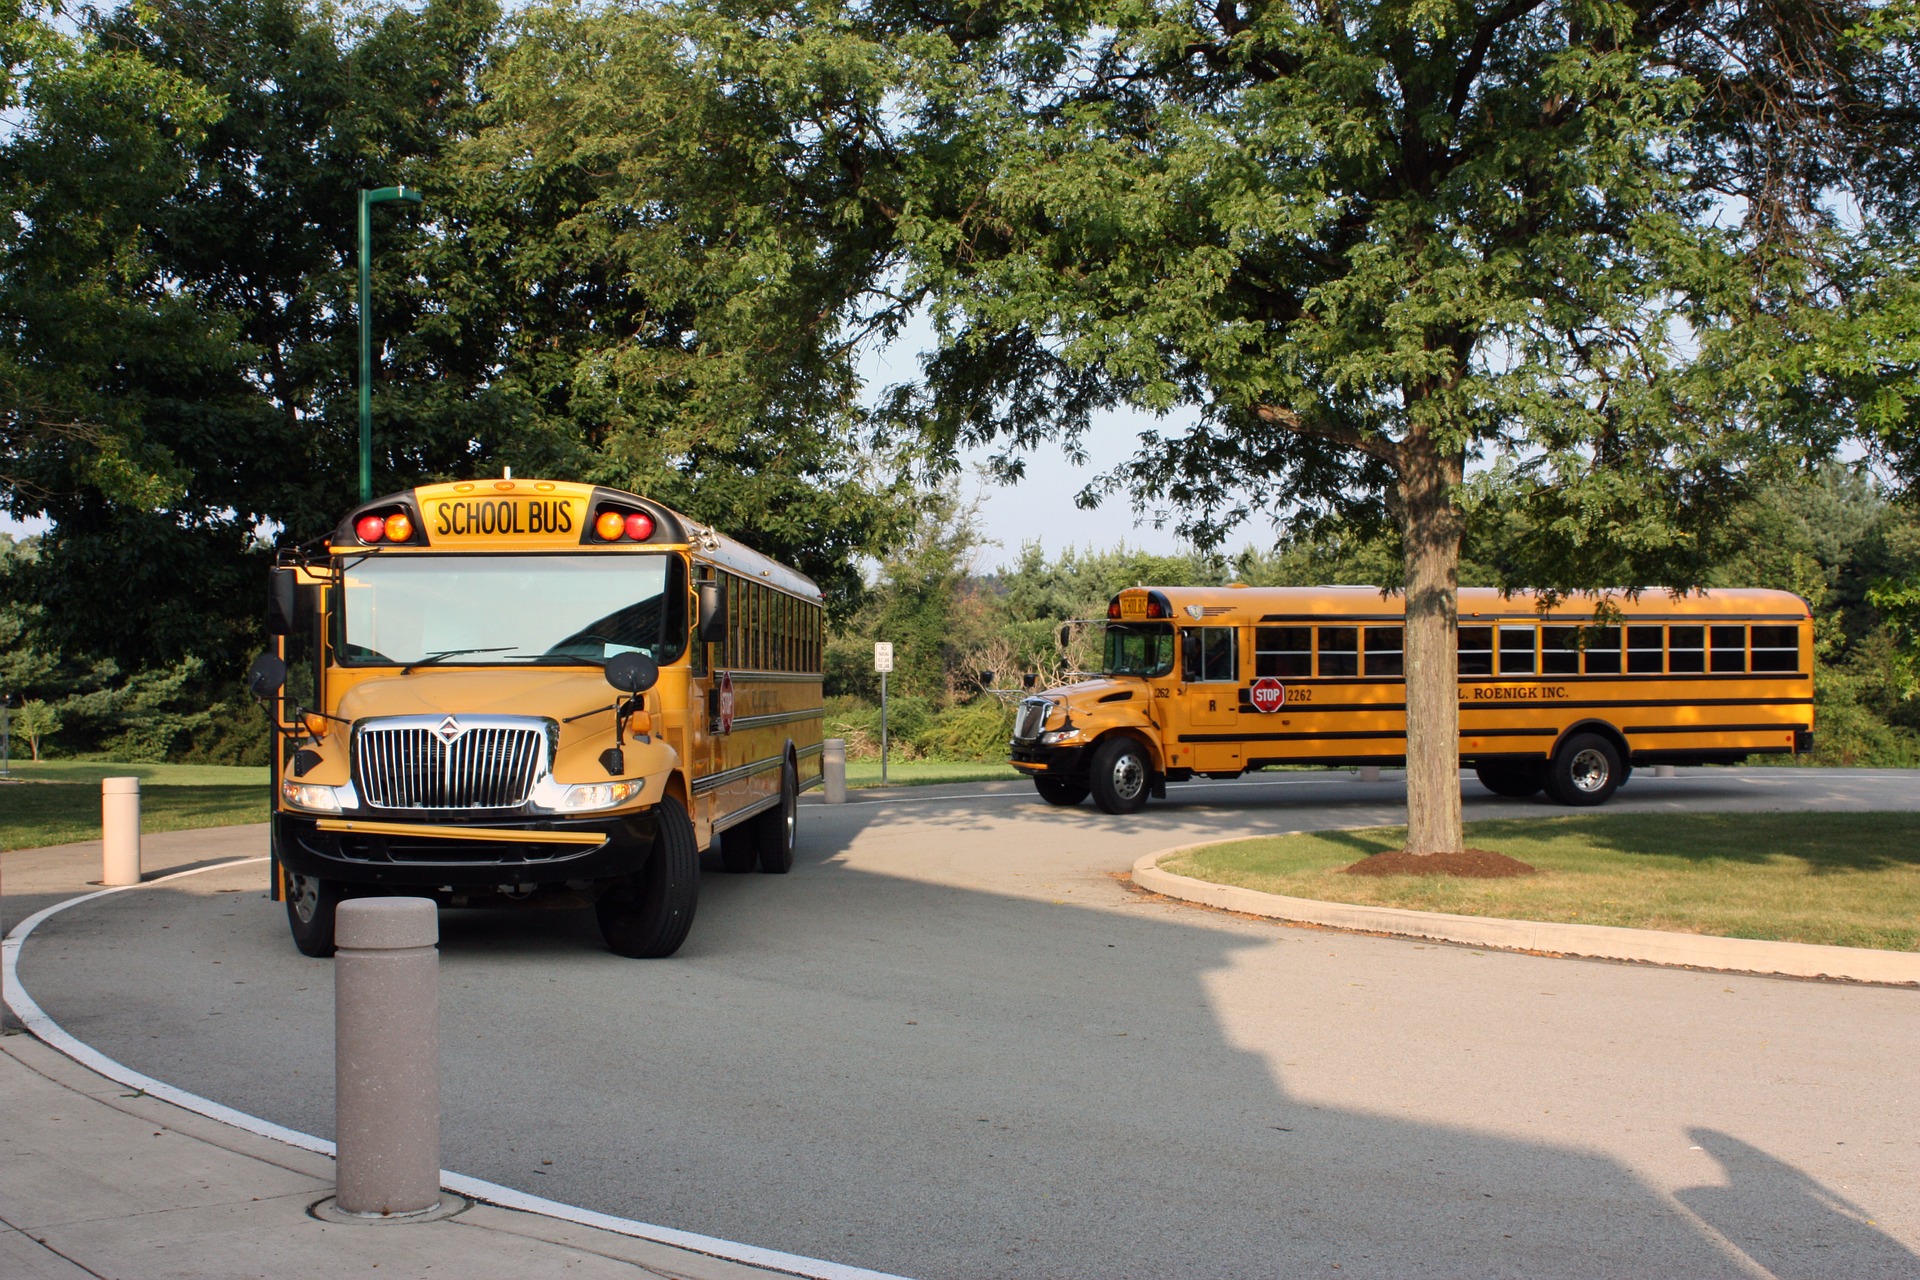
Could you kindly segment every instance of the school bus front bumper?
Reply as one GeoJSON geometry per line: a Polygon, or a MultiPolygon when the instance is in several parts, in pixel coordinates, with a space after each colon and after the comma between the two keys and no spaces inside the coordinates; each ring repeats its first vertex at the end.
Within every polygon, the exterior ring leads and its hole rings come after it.
{"type": "Polygon", "coordinates": [[[632,874],[643,866],[653,847],[657,823],[651,808],[632,813],[577,819],[540,818],[454,824],[329,817],[279,812],[273,818],[273,849],[281,864],[292,873],[347,883],[409,888],[526,885],[610,879],[632,874]]]}
{"type": "Polygon", "coordinates": [[[1085,746],[1048,746],[1037,741],[1029,742],[1014,741],[1011,746],[1010,761],[1015,768],[1028,773],[1044,773],[1084,777],[1088,770],[1085,746]]]}

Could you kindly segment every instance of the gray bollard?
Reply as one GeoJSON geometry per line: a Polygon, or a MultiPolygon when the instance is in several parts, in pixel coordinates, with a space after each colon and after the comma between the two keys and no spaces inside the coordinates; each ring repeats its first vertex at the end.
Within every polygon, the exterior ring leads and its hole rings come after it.
{"type": "Polygon", "coordinates": [[[1365,783],[1377,783],[1381,781],[1381,770],[1379,766],[1360,766],[1358,773],[1358,781],[1365,783]]]}
{"type": "Polygon", "coordinates": [[[846,800],[846,744],[844,739],[831,738],[824,740],[822,759],[824,801],[828,804],[844,804],[846,800]]]}
{"type": "Polygon", "coordinates": [[[1669,765],[1658,765],[1653,768],[1652,775],[1657,778],[1672,778],[1677,776],[1677,770],[1675,766],[1669,765]]]}
{"type": "Polygon", "coordinates": [[[138,777],[110,777],[102,780],[102,849],[103,861],[102,884],[109,886],[139,885],[142,877],[140,839],[140,790],[138,777]]]}
{"type": "Polygon", "coordinates": [[[437,908],[430,898],[388,897],[346,900],[337,906],[335,959],[337,1208],[343,1214],[372,1218],[428,1213],[440,1204],[439,1075],[437,1032],[437,908]]]}

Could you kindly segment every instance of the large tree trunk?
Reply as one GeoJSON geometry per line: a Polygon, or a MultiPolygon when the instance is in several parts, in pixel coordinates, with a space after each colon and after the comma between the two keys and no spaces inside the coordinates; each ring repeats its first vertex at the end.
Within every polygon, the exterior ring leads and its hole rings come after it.
{"type": "Polygon", "coordinates": [[[1416,856],[1458,851],[1464,847],[1459,776],[1459,714],[1457,668],[1457,576],[1462,523],[1450,500],[1463,471],[1462,458],[1437,454],[1423,438],[1415,437],[1404,447],[1398,487],[1403,536],[1406,601],[1405,659],[1406,671],[1408,832],[1405,850],[1416,856]]]}

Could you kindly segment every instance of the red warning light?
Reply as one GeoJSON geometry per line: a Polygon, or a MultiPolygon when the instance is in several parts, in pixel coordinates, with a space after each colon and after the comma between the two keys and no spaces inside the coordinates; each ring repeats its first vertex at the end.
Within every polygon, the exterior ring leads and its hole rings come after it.
{"type": "Polygon", "coordinates": [[[627,537],[635,541],[646,541],[654,530],[654,522],[650,516],[640,511],[626,515],[624,526],[624,530],[627,537]]]}
{"type": "Polygon", "coordinates": [[[386,519],[378,515],[367,515],[360,518],[355,525],[356,534],[363,543],[372,544],[381,541],[386,534],[388,526],[386,519]]]}

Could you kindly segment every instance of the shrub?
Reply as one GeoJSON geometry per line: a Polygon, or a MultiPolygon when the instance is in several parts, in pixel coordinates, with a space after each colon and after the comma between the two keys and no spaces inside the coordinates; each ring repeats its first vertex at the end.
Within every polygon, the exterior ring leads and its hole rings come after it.
{"type": "Polygon", "coordinates": [[[1005,760],[1013,728],[1014,708],[994,698],[986,697],[943,710],[913,741],[931,759],[971,762],[1005,760]]]}

